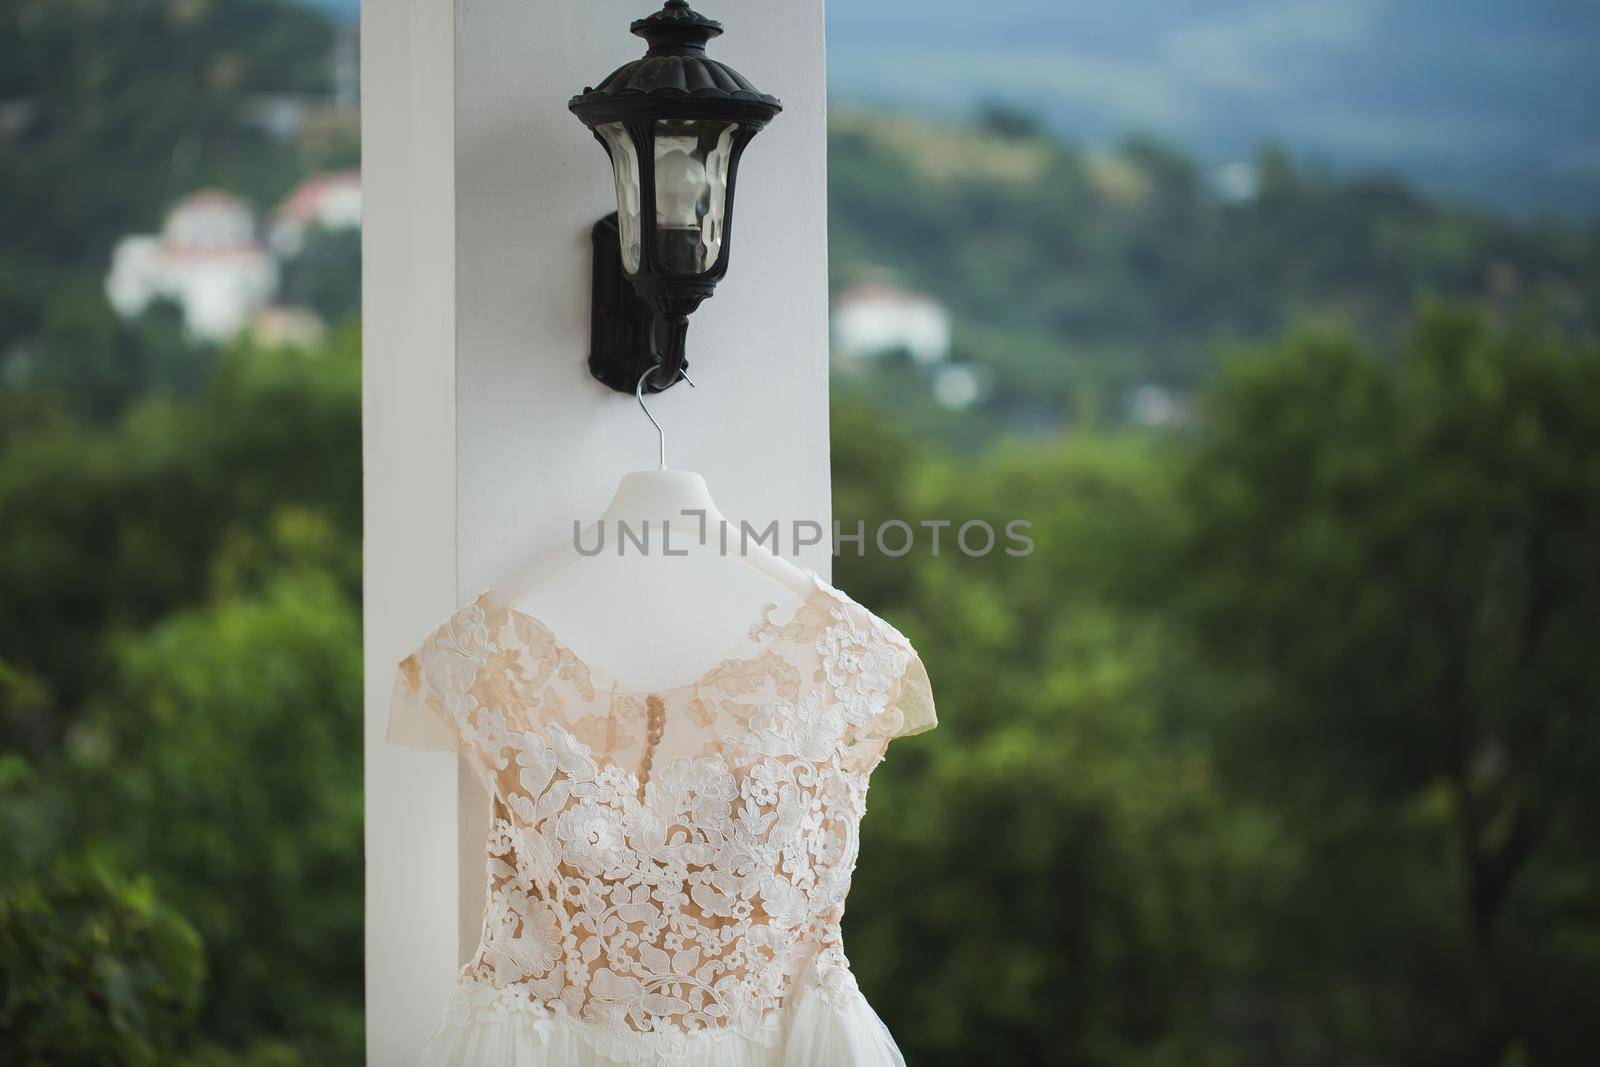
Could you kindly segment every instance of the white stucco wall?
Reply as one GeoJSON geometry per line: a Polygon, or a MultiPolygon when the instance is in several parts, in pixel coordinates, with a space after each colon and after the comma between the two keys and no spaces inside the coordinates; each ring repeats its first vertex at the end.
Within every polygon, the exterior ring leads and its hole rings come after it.
{"type": "MultiPolygon", "coordinates": [[[[369,1062],[412,1063],[463,956],[476,940],[482,881],[481,838],[487,810],[477,786],[454,756],[383,744],[394,662],[449,611],[570,535],[572,521],[597,514],[624,472],[654,466],[655,435],[630,398],[604,389],[587,376],[589,226],[614,205],[605,154],[566,108],[568,97],[643,51],[626,26],[653,9],[649,0],[456,0],[384,0],[363,5],[364,248],[365,252],[367,987],[369,1062]]],[[[726,25],[710,50],[782,99],[786,110],[752,142],[740,169],[730,275],[690,322],[689,356],[699,389],[677,388],[651,405],[668,432],[673,466],[701,471],[731,518],[829,521],[823,20],[821,3],[712,0],[700,10],[726,25]]],[[[827,574],[827,547],[819,546],[802,561],[827,574]]]]}

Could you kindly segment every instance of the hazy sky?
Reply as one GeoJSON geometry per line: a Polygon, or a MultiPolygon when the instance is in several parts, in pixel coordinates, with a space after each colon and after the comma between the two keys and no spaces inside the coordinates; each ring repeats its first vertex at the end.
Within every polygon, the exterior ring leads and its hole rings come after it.
{"type": "Polygon", "coordinates": [[[828,6],[830,88],[837,99],[864,98],[920,109],[961,110],[986,97],[1029,105],[1054,126],[1087,140],[1104,141],[1132,129],[1159,133],[1217,161],[1245,153],[1265,138],[1343,165],[1391,166],[1423,177],[1433,184],[1530,204],[1556,198],[1570,209],[1600,210],[1600,0],[1121,0],[1113,4],[1055,0],[836,0],[828,6]]]}

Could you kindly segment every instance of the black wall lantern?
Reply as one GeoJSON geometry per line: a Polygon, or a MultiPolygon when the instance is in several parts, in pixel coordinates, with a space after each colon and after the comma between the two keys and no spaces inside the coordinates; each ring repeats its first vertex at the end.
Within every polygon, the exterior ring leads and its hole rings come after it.
{"type": "Polygon", "coordinates": [[[705,54],[705,43],[722,32],[721,24],[691,10],[686,0],[667,0],[662,10],[631,23],[631,32],[649,42],[647,53],[571,99],[568,106],[605,147],[613,166],[619,210],[595,224],[590,369],[597,380],[630,394],[646,370],[657,367],[648,384],[652,392],[674,385],[686,365],[684,350],[689,315],[711,293],[728,268],[737,166],[747,142],[782,108],[778,100],[755,89],[742,75],[705,54]]]}

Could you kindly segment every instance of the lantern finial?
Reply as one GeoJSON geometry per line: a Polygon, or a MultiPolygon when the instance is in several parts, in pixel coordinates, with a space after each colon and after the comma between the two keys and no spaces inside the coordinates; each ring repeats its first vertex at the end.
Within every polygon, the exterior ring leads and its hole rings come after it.
{"type": "Polygon", "coordinates": [[[630,31],[649,42],[651,55],[669,54],[678,50],[703,50],[707,41],[723,32],[720,22],[703,16],[692,10],[686,0],[668,0],[660,11],[631,23],[630,31]]]}

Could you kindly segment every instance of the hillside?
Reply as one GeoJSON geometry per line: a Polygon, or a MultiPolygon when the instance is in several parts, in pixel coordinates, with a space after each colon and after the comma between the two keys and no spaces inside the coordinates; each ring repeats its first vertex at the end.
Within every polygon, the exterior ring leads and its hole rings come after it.
{"type": "Polygon", "coordinates": [[[1600,228],[1524,223],[1483,209],[1440,202],[1389,176],[1341,177],[1299,162],[1279,148],[1263,148],[1239,185],[1225,188],[1187,156],[1158,142],[1131,138],[1112,153],[1092,152],[1004,112],[976,124],[942,125],[893,114],[835,109],[830,121],[830,227],[832,286],[837,290],[865,280],[888,280],[929,293],[949,307],[955,322],[954,358],[985,368],[992,384],[975,428],[926,423],[930,431],[988,438],[1005,424],[1048,428],[1087,415],[1117,420],[1132,390],[1147,382],[1186,392],[1207,379],[1220,349],[1275,338],[1288,326],[1309,322],[1342,327],[1369,341],[1391,340],[1420,301],[1437,299],[1478,303],[1502,318],[1535,312],[1568,329],[1592,334],[1600,324],[1600,228]]]}

